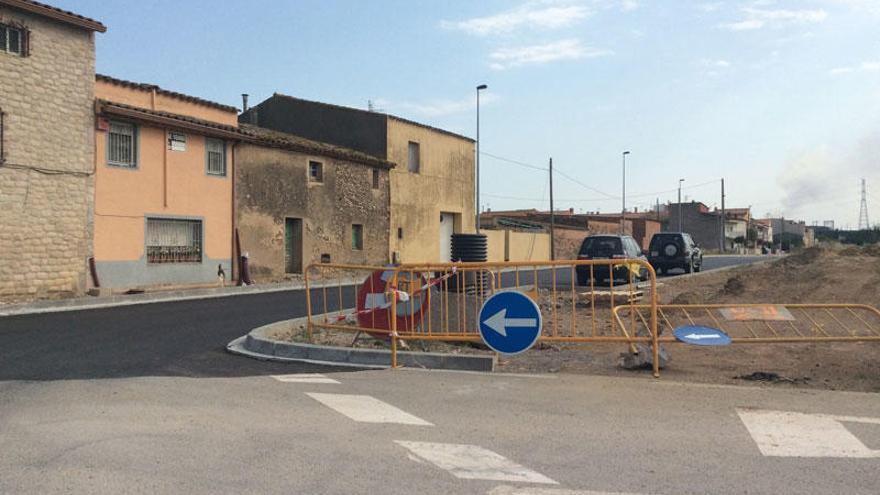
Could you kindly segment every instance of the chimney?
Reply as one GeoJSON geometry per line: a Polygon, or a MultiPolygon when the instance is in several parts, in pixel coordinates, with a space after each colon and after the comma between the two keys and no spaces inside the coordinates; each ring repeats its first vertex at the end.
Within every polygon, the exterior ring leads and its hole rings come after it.
{"type": "Polygon", "coordinates": [[[569,215],[574,215],[574,209],[575,208],[571,207],[569,209],[569,215]]]}
{"type": "Polygon", "coordinates": [[[248,94],[242,94],[242,112],[246,112],[248,109],[248,94]]]}

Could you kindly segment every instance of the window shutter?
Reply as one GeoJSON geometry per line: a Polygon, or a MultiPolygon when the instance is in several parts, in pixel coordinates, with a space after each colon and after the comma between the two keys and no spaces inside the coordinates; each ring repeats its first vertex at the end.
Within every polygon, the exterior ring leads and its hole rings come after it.
{"type": "Polygon", "coordinates": [[[31,33],[29,29],[23,27],[21,31],[22,33],[21,39],[22,47],[21,53],[23,57],[30,57],[30,37],[31,33]]]}

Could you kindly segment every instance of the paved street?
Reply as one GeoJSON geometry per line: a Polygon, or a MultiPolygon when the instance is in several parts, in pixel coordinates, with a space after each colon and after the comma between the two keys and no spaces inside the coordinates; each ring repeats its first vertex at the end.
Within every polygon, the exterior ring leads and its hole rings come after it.
{"type": "MultiPolygon", "coordinates": [[[[614,492],[642,494],[721,493],[815,493],[877,493],[880,463],[880,399],[871,394],[726,388],[684,385],[649,378],[619,379],[566,375],[538,377],[397,371],[360,372],[301,364],[268,363],[226,354],[225,345],[254,326],[306,313],[302,291],[1,318],[0,323],[0,493],[245,493],[469,493],[561,495],[614,492]],[[826,415],[805,417],[829,433],[830,453],[847,457],[798,458],[763,455],[779,439],[761,432],[774,429],[752,409],[826,415]]],[[[724,257],[709,260],[734,263],[738,258],[724,257]]]]}
{"type": "MultiPolygon", "coordinates": [[[[240,376],[273,373],[289,369],[282,366],[231,359],[224,350],[227,343],[257,326],[284,319],[306,316],[305,291],[297,290],[220,298],[129,306],[83,311],[7,317],[0,317],[0,380],[42,380],[144,376],[188,376],[197,377],[240,376]]],[[[734,263],[747,263],[761,257],[706,257],[706,267],[734,263]]],[[[557,283],[567,285],[570,270],[559,270],[557,283]]],[[[550,283],[550,273],[544,275],[544,283],[550,283]]],[[[512,274],[508,274],[506,282],[513,282],[512,274]]],[[[346,299],[345,306],[350,307],[354,304],[346,299]]],[[[346,290],[344,297],[349,299],[351,292],[346,290]]]]}
{"type": "Polygon", "coordinates": [[[7,493],[447,493],[535,494],[558,495],[619,492],[637,494],[876,494],[880,481],[880,398],[875,394],[735,388],[683,385],[648,378],[618,379],[569,375],[533,377],[397,370],[335,373],[294,377],[244,376],[215,378],[141,377],[99,380],[7,381],[1,383],[0,492],[7,493]],[[821,450],[798,442],[798,421],[828,426],[821,450]],[[771,443],[790,450],[773,452],[771,443]]]}

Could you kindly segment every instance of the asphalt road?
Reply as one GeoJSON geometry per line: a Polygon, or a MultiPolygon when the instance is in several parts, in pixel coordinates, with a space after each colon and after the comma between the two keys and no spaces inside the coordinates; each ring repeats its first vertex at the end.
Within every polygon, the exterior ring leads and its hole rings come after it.
{"type": "MultiPolygon", "coordinates": [[[[92,310],[7,317],[0,317],[0,380],[45,380],[111,378],[143,376],[226,377],[312,370],[309,366],[264,363],[236,358],[225,353],[226,344],[255,327],[272,322],[306,315],[305,291],[298,290],[231,297],[128,306],[92,310]]],[[[706,257],[706,269],[751,262],[761,257],[706,257]]],[[[570,284],[570,269],[558,271],[557,284],[570,284]]],[[[353,290],[343,292],[343,307],[353,307],[353,290]]],[[[332,310],[340,305],[331,290],[328,307],[332,310]]],[[[513,283],[513,274],[507,272],[502,283],[513,283]]],[[[552,274],[544,272],[541,283],[549,283],[552,274]]],[[[314,310],[319,312],[317,292],[313,293],[314,310]]]]}
{"type": "MultiPolygon", "coordinates": [[[[0,493],[468,493],[570,495],[582,492],[516,491],[531,484],[465,480],[393,441],[469,443],[496,454],[457,453],[453,457],[498,464],[500,455],[559,483],[547,489],[594,490],[651,494],[696,493],[743,493],[743,480],[752,484],[749,493],[875,493],[879,482],[877,459],[784,462],[762,457],[736,419],[733,406],[755,406],[865,416],[880,410],[874,396],[819,393],[711,392],[685,387],[680,395],[669,395],[665,384],[647,378],[633,382],[587,377],[531,378],[414,372],[335,373],[343,370],[304,364],[262,362],[225,353],[225,344],[258,325],[306,314],[303,290],[70,312],[0,318],[0,493]],[[435,425],[423,430],[384,424],[370,429],[305,395],[305,391],[325,391],[329,388],[384,400],[435,425]],[[321,373],[339,377],[340,386],[281,383],[267,375],[321,373]]],[[[864,430],[858,434],[871,448],[880,449],[880,432],[864,430]]],[[[706,258],[721,263],[736,263],[738,258],[706,258]]]]}
{"type": "Polygon", "coordinates": [[[880,400],[876,394],[684,385],[643,377],[630,379],[565,375],[538,377],[391,370],[325,374],[324,383],[290,383],[263,376],[220,378],[143,377],[106,380],[0,381],[0,493],[140,493],[391,494],[590,495],[620,493],[651,495],[724,494],[876,494],[880,481],[880,400]],[[760,422],[747,425],[743,415],[761,414],[763,410],[780,411],[787,423],[760,422]],[[768,439],[779,448],[794,442],[796,448],[784,455],[764,455],[768,439]],[[813,430],[796,428],[805,419],[821,427],[813,430]]]}

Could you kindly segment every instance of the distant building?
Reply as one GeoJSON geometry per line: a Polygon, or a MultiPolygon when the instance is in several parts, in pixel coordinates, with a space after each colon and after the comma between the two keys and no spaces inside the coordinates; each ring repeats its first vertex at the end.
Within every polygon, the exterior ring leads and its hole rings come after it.
{"type": "Polygon", "coordinates": [[[440,129],[386,114],[300,99],[278,93],[240,115],[240,122],[246,123],[361,152],[398,165],[390,171],[390,233],[387,250],[388,259],[403,262],[449,261],[451,235],[456,232],[473,232],[475,212],[475,148],[473,139],[440,129]]]}
{"type": "Polygon", "coordinates": [[[92,254],[92,241],[94,201],[94,136],[95,32],[105,32],[105,26],[97,21],[40,3],[27,0],[0,0],[0,299],[28,299],[82,294],[87,287],[88,259],[92,254]]]}
{"type": "MultiPolygon", "coordinates": [[[[621,214],[575,213],[573,209],[555,211],[555,223],[557,227],[555,242],[556,242],[556,259],[573,259],[577,254],[577,249],[584,237],[589,235],[604,234],[616,235],[620,233],[621,214]]],[[[549,233],[550,211],[526,210],[490,211],[481,213],[481,223],[484,228],[504,228],[516,225],[517,221],[538,226],[549,233]]],[[[643,250],[647,249],[654,234],[661,231],[661,223],[654,218],[655,212],[645,213],[633,212],[626,215],[624,226],[624,234],[632,236],[643,250]]]]}

